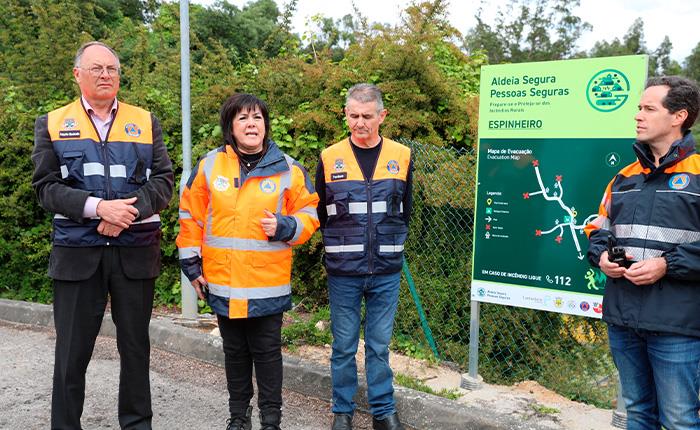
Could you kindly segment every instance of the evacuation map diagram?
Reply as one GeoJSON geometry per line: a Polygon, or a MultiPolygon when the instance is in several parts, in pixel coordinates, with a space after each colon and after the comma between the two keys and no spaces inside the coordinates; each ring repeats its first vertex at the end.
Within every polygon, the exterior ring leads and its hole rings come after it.
{"type": "Polygon", "coordinates": [[[554,241],[558,244],[565,242],[564,238],[565,234],[569,233],[576,250],[578,260],[583,260],[585,251],[581,248],[581,242],[578,237],[584,234],[583,229],[589,222],[596,218],[597,214],[588,215],[580,224],[577,224],[577,211],[574,206],[568,206],[564,201],[564,192],[563,175],[559,174],[555,175],[552,190],[544,185],[540,171],[539,160],[535,159],[532,163],[539,187],[539,190],[530,192],[523,192],[523,198],[528,199],[539,196],[542,196],[546,201],[555,203],[561,208],[563,212],[561,217],[557,217],[553,222],[554,226],[548,229],[541,228],[535,230],[535,236],[543,236],[556,234],[554,241]]]}

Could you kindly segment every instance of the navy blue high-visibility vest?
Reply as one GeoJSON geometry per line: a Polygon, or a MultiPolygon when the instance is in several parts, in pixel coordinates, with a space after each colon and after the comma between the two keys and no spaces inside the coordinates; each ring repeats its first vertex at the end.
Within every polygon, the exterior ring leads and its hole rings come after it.
{"type": "Polygon", "coordinates": [[[410,161],[410,148],[388,139],[384,139],[372,177],[365,179],[348,138],[325,149],[321,155],[324,169],[326,201],[319,204],[325,204],[328,216],[323,233],[327,273],[338,275],[388,274],[400,271],[402,267],[404,244],[409,230],[403,218],[403,203],[410,161]]]}
{"type": "MultiPolygon", "coordinates": [[[[80,99],[48,114],[48,131],[60,165],[61,177],[71,187],[88,191],[93,196],[109,200],[127,197],[146,183],[151,173],[153,136],[151,114],[143,109],[120,102],[106,139],[102,141],[80,99]]],[[[96,229],[100,219],[87,219],[80,223],[56,213],[53,222],[53,241],[55,245],[77,247],[109,245],[120,246],[145,246],[158,243],[160,232],[160,219],[157,214],[133,224],[116,238],[100,235],[96,229]]]]}

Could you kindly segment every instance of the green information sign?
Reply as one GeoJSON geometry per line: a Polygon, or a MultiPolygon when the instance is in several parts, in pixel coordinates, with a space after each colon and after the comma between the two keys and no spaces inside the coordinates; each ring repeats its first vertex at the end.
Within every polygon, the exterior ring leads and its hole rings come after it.
{"type": "Polygon", "coordinates": [[[601,317],[605,277],[598,269],[592,269],[585,258],[588,242],[582,228],[595,217],[606,185],[621,168],[635,160],[631,146],[635,139],[635,115],[646,77],[647,56],[624,56],[605,58],[490,66],[482,67],[479,120],[479,137],[474,236],[474,257],[471,294],[473,300],[594,317],[601,317]]]}

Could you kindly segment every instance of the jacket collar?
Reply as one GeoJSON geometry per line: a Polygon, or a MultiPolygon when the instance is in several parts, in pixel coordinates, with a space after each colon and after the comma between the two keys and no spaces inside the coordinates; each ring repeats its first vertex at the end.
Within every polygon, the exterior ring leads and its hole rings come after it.
{"type": "MultiPolygon", "coordinates": [[[[265,154],[262,159],[252,171],[250,171],[247,177],[269,177],[289,170],[289,167],[286,161],[284,153],[279,148],[274,141],[268,139],[268,147],[265,154]]],[[[225,150],[229,155],[238,159],[238,155],[231,147],[225,150]]]]}
{"type": "Polygon", "coordinates": [[[653,170],[666,168],[675,164],[695,153],[695,141],[689,129],[683,137],[672,144],[667,153],[660,159],[660,163],[657,168],[654,164],[654,157],[648,144],[637,141],[633,146],[635,152],[639,161],[643,167],[653,170]]]}

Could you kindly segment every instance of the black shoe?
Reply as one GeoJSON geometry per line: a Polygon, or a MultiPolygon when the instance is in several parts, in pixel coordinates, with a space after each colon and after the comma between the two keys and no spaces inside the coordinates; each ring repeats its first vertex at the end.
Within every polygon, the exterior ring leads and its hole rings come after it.
{"type": "Polygon", "coordinates": [[[352,416],[345,414],[334,414],[334,417],[332,425],[331,430],[352,430],[352,416]]]}
{"type": "Polygon", "coordinates": [[[261,430],[281,430],[280,426],[281,422],[281,417],[282,415],[280,409],[273,409],[271,410],[261,411],[260,416],[261,430]]]}
{"type": "Polygon", "coordinates": [[[251,418],[252,412],[252,408],[253,407],[249,406],[246,411],[244,415],[233,416],[227,420],[227,425],[226,430],[252,430],[251,418]]]}
{"type": "Polygon", "coordinates": [[[403,426],[399,420],[397,412],[389,416],[388,416],[381,420],[373,418],[373,430],[405,430],[403,426]]]}

